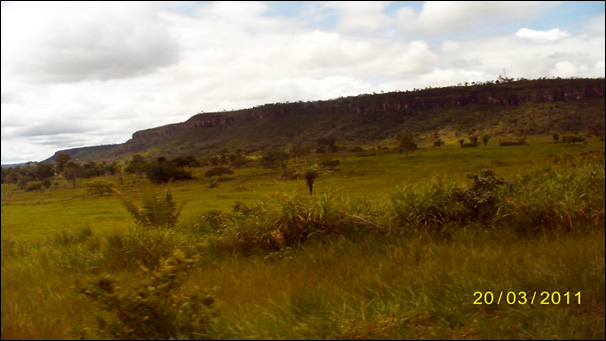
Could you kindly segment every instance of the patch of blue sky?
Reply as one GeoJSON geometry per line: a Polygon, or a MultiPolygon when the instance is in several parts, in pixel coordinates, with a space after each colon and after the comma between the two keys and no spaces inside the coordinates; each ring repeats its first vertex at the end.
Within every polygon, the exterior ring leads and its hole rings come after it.
{"type": "Polygon", "coordinates": [[[582,33],[583,25],[586,20],[599,15],[604,15],[605,11],[605,1],[566,1],[560,3],[560,5],[555,7],[550,10],[546,11],[537,17],[529,28],[536,30],[548,30],[556,28],[568,31],[572,34],[582,33]]]}

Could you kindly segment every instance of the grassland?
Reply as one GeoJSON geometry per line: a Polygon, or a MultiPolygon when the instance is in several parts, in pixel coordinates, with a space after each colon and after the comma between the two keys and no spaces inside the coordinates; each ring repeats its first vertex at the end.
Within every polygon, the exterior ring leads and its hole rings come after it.
{"type": "MultiPolygon", "coordinates": [[[[171,229],[137,227],[116,196],[88,197],[84,188],[70,189],[60,179],[57,189],[26,193],[9,184],[2,187],[2,339],[46,339],[96,337],[96,318],[101,307],[76,291],[76,283],[109,273],[122,288],[130,288],[150,276],[139,267],[155,268],[177,248],[201,259],[183,285],[182,292],[209,291],[214,295],[217,315],[209,323],[213,338],[242,339],[437,339],[604,339],[605,266],[604,209],[604,142],[593,139],[587,144],[554,144],[549,137],[534,137],[524,146],[501,147],[493,140],[486,147],[464,148],[454,145],[419,150],[409,155],[377,151],[374,156],[334,154],[341,162],[336,171],[324,173],[315,183],[315,199],[310,199],[303,180],[281,180],[281,171],[254,167],[237,169],[234,177],[211,189],[203,176],[205,169],[192,169],[197,179],[170,184],[176,202],[186,202],[177,226],[171,229]],[[503,189],[497,212],[490,219],[448,220],[450,210],[462,209],[454,202],[439,202],[433,189],[469,188],[468,174],[487,168],[506,180],[520,185],[509,194],[503,189]],[[515,293],[517,298],[535,293],[571,293],[571,304],[504,304],[474,304],[478,293],[515,293]],[[315,228],[321,235],[306,235],[305,242],[282,245],[271,242],[277,231],[288,237],[286,226],[291,222],[315,228]],[[248,215],[232,211],[237,200],[252,210],[248,215]],[[527,216],[540,217],[529,223],[527,216]],[[573,296],[580,292],[581,304],[573,296]]],[[[140,198],[144,180],[124,175],[119,189],[127,196],[140,198]]],[[[314,164],[320,157],[315,155],[299,160],[300,164],[314,164]]],[[[106,178],[118,184],[119,176],[106,178]]]]}

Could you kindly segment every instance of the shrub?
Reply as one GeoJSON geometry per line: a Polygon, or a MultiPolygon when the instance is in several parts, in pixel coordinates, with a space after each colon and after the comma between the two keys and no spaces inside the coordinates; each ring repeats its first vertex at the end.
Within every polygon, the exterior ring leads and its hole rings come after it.
{"type": "Polygon", "coordinates": [[[439,181],[435,181],[428,187],[415,186],[413,187],[401,187],[391,195],[391,203],[393,215],[391,224],[400,227],[431,229],[438,228],[448,222],[461,222],[468,213],[468,209],[463,203],[455,198],[460,191],[456,183],[446,185],[439,181]]]}
{"type": "Polygon", "coordinates": [[[107,275],[91,281],[84,285],[79,285],[78,291],[93,301],[101,304],[102,312],[97,319],[96,334],[102,338],[125,340],[142,339],[210,339],[214,336],[213,323],[216,312],[213,307],[214,299],[207,293],[200,294],[199,289],[189,290],[183,289],[183,285],[187,281],[189,273],[196,264],[197,258],[188,258],[182,251],[177,249],[173,253],[172,257],[162,261],[162,266],[150,273],[148,278],[133,284],[130,290],[119,287],[116,281],[107,275]]]}
{"type": "Polygon", "coordinates": [[[90,195],[99,195],[101,198],[104,194],[108,193],[112,193],[114,188],[114,184],[108,181],[99,179],[91,182],[89,182],[84,185],[87,189],[87,194],[90,195]]]}
{"type": "Polygon", "coordinates": [[[505,197],[500,204],[499,213],[495,219],[495,223],[511,226],[518,230],[525,232],[535,232],[544,229],[563,228],[568,231],[581,227],[601,223],[603,227],[605,198],[604,193],[605,180],[604,165],[604,156],[603,151],[601,155],[587,155],[562,161],[556,165],[537,167],[532,171],[518,178],[512,194],[505,197]]]}
{"type": "Polygon", "coordinates": [[[363,236],[367,233],[382,233],[386,230],[375,221],[379,213],[371,208],[367,203],[352,201],[346,198],[326,194],[309,199],[297,196],[293,197],[279,197],[273,200],[259,202],[258,206],[253,208],[238,207],[238,211],[230,214],[221,214],[217,225],[219,225],[217,242],[219,247],[238,251],[249,254],[256,250],[263,251],[275,251],[289,247],[293,248],[305,243],[310,240],[323,240],[332,236],[354,237],[359,235],[363,236]]]}
{"type": "Polygon", "coordinates": [[[466,220],[475,220],[486,221],[494,216],[497,211],[500,198],[500,193],[499,191],[502,186],[513,186],[513,183],[508,182],[501,178],[495,175],[493,171],[485,169],[478,174],[471,174],[467,176],[473,180],[473,184],[469,187],[457,192],[454,198],[464,204],[468,211],[466,220]]]}
{"type": "Polygon", "coordinates": [[[337,166],[340,164],[340,160],[336,159],[325,159],[320,162],[320,166],[330,168],[331,171],[334,171],[336,166],[337,166]]]}
{"type": "Polygon", "coordinates": [[[52,185],[52,183],[50,179],[49,178],[45,178],[47,179],[42,180],[41,184],[43,188],[49,189],[52,185]]]}
{"type": "Polygon", "coordinates": [[[263,167],[272,168],[278,167],[281,162],[288,160],[290,155],[286,152],[279,150],[272,149],[267,151],[262,154],[261,164],[263,167]]]}
{"type": "Polygon", "coordinates": [[[32,178],[24,176],[20,176],[18,179],[17,184],[17,188],[21,189],[25,189],[28,183],[28,181],[32,178]]]}
{"type": "Polygon", "coordinates": [[[34,182],[32,183],[28,183],[26,187],[25,186],[25,191],[37,191],[42,189],[42,184],[38,182],[34,182]]]}
{"type": "Polygon", "coordinates": [[[222,175],[229,175],[234,174],[233,170],[227,167],[221,166],[217,166],[207,171],[204,175],[206,177],[212,177],[216,176],[221,180],[222,175]]]}
{"type": "Polygon", "coordinates": [[[499,143],[500,146],[508,146],[521,145],[525,145],[526,143],[526,142],[525,138],[522,138],[517,141],[504,141],[499,143]]]}
{"type": "Polygon", "coordinates": [[[149,180],[155,183],[167,183],[173,180],[184,180],[192,178],[191,173],[177,167],[173,163],[157,161],[150,164],[149,165],[146,170],[146,175],[149,180]]]}
{"type": "Polygon", "coordinates": [[[583,142],[585,141],[585,138],[581,136],[566,136],[562,137],[562,142],[570,143],[583,142]]]}
{"type": "Polygon", "coordinates": [[[133,204],[132,200],[117,192],[119,198],[127,210],[135,219],[137,223],[147,226],[165,227],[172,228],[175,224],[180,214],[181,209],[185,204],[185,202],[178,206],[174,200],[171,192],[168,187],[161,193],[155,193],[149,184],[144,191],[142,208],[139,208],[133,204]]]}

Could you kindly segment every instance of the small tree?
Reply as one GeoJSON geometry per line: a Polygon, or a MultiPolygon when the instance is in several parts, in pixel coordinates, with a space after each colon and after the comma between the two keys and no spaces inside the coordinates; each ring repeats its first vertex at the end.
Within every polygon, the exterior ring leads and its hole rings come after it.
{"type": "Polygon", "coordinates": [[[78,291],[100,306],[96,328],[84,328],[79,331],[81,339],[105,339],[128,340],[161,339],[181,340],[198,339],[212,339],[216,337],[212,321],[217,315],[212,295],[206,292],[187,290],[185,285],[189,278],[189,273],[195,268],[199,261],[197,257],[189,258],[182,250],[176,249],[171,257],[162,261],[158,269],[151,271],[145,268],[143,270],[150,273],[144,279],[132,282],[127,288],[121,288],[116,280],[108,275],[91,280],[84,284],[77,284],[78,291]],[[98,335],[88,335],[91,331],[98,335]]]}
{"type": "Polygon", "coordinates": [[[482,140],[485,146],[486,146],[488,142],[491,137],[491,136],[486,134],[482,136],[482,140]]]}
{"type": "Polygon", "coordinates": [[[559,142],[559,134],[555,133],[554,135],[553,133],[553,139],[555,143],[559,142]]]}
{"type": "Polygon", "coordinates": [[[77,163],[70,161],[64,166],[63,173],[66,180],[67,181],[72,181],[72,188],[74,188],[75,189],[77,185],[76,180],[78,176],[80,176],[82,170],[81,166],[77,163]]]}
{"type": "Polygon", "coordinates": [[[445,144],[441,139],[438,139],[433,143],[434,147],[438,148],[445,144]]]}
{"type": "Polygon", "coordinates": [[[172,180],[186,180],[192,178],[191,172],[188,172],[180,168],[169,162],[159,160],[149,164],[146,171],[146,175],[149,180],[155,183],[166,183],[172,180]]]}
{"type": "Polygon", "coordinates": [[[112,193],[114,186],[114,184],[108,181],[99,179],[100,180],[95,180],[91,182],[89,182],[84,185],[87,189],[87,194],[92,195],[99,195],[101,198],[104,194],[108,193],[112,193]]]}
{"type": "Polygon", "coordinates": [[[174,200],[170,189],[167,187],[163,193],[155,193],[150,182],[145,189],[143,196],[143,204],[141,208],[137,207],[130,198],[126,197],[116,190],[114,190],[120,200],[130,214],[135,218],[136,222],[145,226],[165,227],[172,228],[176,223],[182,208],[185,204],[185,202],[178,206],[174,200]]]}
{"type": "Polygon", "coordinates": [[[315,180],[319,177],[320,173],[317,165],[314,165],[306,170],[304,174],[305,180],[310,192],[310,195],[313,195],[313,187],[315,180]]]}
{"type": "Polygon", "coordinates": [[[322,153],[334,153],[338,151],[338,147],[336,145],[337,140],[333,137],[329,137],[327,138],[321,138],[316,141],[318,145],[318,147],[317,152],[322,153]]]}
{"type": "Polygon", "coordinates": [[[418,145],[414,142],[413,137],[409,134],[405,134],[403,135],[399,135],[396,137],[399,142],[399,151],[401,152],[405,152],[407,157],[408,157],[409,153],[418,149],[418,145]]]}
{"type": "Polygon", "coordinates": [[[233,170],[227,167],[221,166],[217,166],[207,171],[204,175],[204,176],[209,178],[217,175],[220,181],[223,175],[227,175],[234,174],[233,170]]]}
{"type": "Polygon", "coordinates": [[[478,143],[478,136],[474,135],[470,135],[469,137],[471,145],[472,144],[477,145],[478,143]]]}
{"type": "Polygon", "coordinates": [[[56,169],[57,174],[58,173],[63,173],[64,168],[68,162],[69,163],[71,160],[70,154],[66,153],[58,153],[55,159],[56,169]]]}

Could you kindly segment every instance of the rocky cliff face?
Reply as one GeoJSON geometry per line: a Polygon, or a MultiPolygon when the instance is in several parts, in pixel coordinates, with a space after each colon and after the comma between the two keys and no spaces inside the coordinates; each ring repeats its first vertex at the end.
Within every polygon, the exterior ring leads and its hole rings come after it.
{"type": "MultiPolygon", "coordinates": [[[[276,142],[286,138],[294,139],[317,138],[335,134],[335,129],[339,129],[341,135],[351,140],[360,139],[384,138],[407,124],[411,124],[413,130],[430,130],[451,124],[451,119],[443,119],[444,112],[472,107],[490,107],[492,111],[521,106],[526,103],[552,103],[604,99],[605,89],[604,79],[552,79],[453,87],[357,96],[324,101],[269,104],[249,109],[219,113],[207,113],[195,115],[185,122],[136,132],[127,143],[103,150],[96,155],[106,158],[115,158],[128,153],[138,152],[167,143],[172,145],[167,151],[174,150],[178,145],[191,144],[201,148],[214,147],[240,139],[244,133],[246,143],[270,144],[272,139],[276,142]],[[370,136],[356,136],[370,131],[375,132],[370,136]],[[423,126],[424,121],[432,121],[431,126],[423,126]]],[[[600,115],[604,116],[603,106],[600,115]]]]}
{"type": "Polygon", "coordinates": [[[219,127],[227,127],[247,122],[296,115],[310,115],[314,113],[351,114],[366,116],[387,115],[391,120],[400,116],[404,119],[409,111],[422,111],[446,109],[451,107],[477,104],[482,105],[513,106],[528,102],[539,103],[546,103],[604,97],[605,89],[604,80],[543,80],[545,84],[538,85],[529,80],[527,88],[522,84],[494,84],[478,86],[441,88],[410,92],[400,92],[343,98],[333,100],[302,103],[272,104],[250,109],[231,112],[224,114],[212,113],[196,115],[183,123],[136,132],[133,136],[133,140],[138,141],[170,138],[186,130],[219,127]]]}

